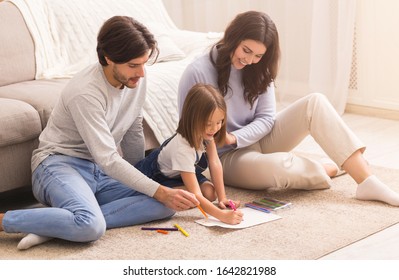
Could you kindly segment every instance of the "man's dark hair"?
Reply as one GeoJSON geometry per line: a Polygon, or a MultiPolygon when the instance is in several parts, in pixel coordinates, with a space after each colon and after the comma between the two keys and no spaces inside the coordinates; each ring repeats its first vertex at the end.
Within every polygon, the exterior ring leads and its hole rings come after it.
{"type": "Polygon", "coordinates": [[[120,64],[125,63],[131,60],[142,56],[151,50],[150,57],[154,63],[159,53],[157,46],[157,43],[153,35],[144,25],[132,18],[127,16],[114,16],[105,22],[99,32],[97,39],[97,52],[100,64],[104,66],[108,65],[105,58],[106,57],[115,63],[120,64]]]}

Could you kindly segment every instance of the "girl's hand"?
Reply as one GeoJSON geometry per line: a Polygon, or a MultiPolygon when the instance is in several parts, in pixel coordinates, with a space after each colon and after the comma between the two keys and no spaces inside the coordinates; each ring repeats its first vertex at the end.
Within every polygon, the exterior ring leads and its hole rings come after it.
{"type": "Polygon", "coordinates": [[[221,211],[223,212],[220,218],[221,221],[227,224],[230,224],[235,225],[241,223],[241,222],[243,219],[243,213],[239,210],[238,209],[235,211],[229,210],[225,211],[221,211]]]}
{"type": "MultiPolygon", "coordinates": [[[[230,209],[229,199],[225,198],[227,199],[220,200],[218,204],[219,208],[224,209],[226,209],[228,206],[230,209]]],[[[240,205],[240,201],[231,200],[234,204],[236,207],[237,209],[240,205]]]]}

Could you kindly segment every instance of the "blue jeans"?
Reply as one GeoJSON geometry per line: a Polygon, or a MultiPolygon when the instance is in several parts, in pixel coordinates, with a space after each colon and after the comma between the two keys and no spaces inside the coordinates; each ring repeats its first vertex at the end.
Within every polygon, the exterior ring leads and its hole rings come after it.
{"type": "Polygon", "coordinates": [[[175,212],[153,198],[136,191],[109,177],[95,164],[91,161],[63,155],[50,155],[35,170],[32,177],[33,194],[39,202],[50,207],[10,211],[6,212],[3,221],[4,232],[14,233],[18,232],[33,233],[44,236],[54,237],[77,242],[85,242],[97,240],[104,234],[106,229],[140,224],[173,216],[175,212]]]}

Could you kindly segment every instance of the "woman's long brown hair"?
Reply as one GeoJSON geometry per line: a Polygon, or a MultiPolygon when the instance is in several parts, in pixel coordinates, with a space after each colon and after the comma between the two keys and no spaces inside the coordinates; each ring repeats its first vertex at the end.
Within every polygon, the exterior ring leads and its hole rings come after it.
{"type": "Polygon", "coordinates": [[[244,86],[244,99],[252,106],[259,95],[265,92],[267,88],[275,79],[277,75],[280,54],[279,39],[278,32],[274,23],[269,16],[262,12],[254,11],[249,11],[237,15],[233,21],[229,24],[224,33],[224,37],[212,47],[210,54],[210,58],[218,73],[218,87],[223,96],[226,96],[229,88],[228,84],[231,68],[231,57],[241,42],[248,39],[254,40],[263,43],[266,48],[266,52],[258,63],[245,66],[243,69],[242,82],[244,86]],[[217,56],[216,61],[213,55],[215,47],[217,50],[217,56]]]}

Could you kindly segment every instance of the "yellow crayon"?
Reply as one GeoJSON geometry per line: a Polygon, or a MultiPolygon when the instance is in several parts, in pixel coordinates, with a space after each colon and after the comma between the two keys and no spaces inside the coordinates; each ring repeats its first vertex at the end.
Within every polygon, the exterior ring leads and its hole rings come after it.
{"type": "Polygon", "coordinates": [[[177,224],[174,224],[175,227],[187,237],[190,235],[182,228],[177,224]]]}

